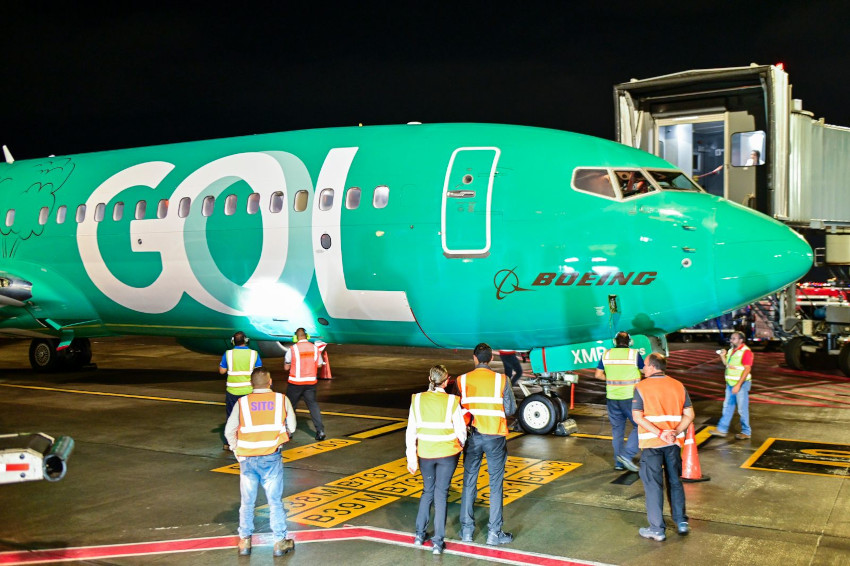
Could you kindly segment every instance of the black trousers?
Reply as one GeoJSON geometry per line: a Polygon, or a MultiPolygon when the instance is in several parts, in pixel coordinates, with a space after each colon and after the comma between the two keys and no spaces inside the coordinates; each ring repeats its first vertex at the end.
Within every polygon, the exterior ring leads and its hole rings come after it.
{"type": "Polygon", "coordinates": [[[293,408],[295,410],[299,400],[303,397],[311,416],[312,421],[316,432],[323,432],[324,430],[321,414],[316,398],[316,385],[296,385],[288,382],[286,392],[286,396],[288,397],[293,408]]]}

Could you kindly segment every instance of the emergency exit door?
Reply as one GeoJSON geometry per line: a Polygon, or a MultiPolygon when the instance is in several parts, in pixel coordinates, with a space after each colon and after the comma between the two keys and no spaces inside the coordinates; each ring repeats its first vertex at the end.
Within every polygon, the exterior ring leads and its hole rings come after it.
{"type": "Polygon", "coordinates": [[[491,242],[491,199],[497,164],[500,154],[499,147],[467,147],[454,150],[448,165],[442,197],[441,229],[443,253],[448,257],[486,257],[489,253],[491,242]]]}

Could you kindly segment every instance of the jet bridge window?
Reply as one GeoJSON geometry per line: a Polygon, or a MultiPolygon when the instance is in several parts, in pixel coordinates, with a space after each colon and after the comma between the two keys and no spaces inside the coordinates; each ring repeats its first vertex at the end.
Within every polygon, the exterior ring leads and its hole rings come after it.
{"type": "Polygon", "coordinates": [[[86,204],[82,204],[77,207],[75,219],[77,223],[81,223],[85,220],[86,210],[86,204]]]}
{"type": "Polygon", "coordinates": [[[250,215],[256,214],[259,210],[260,200],[260,193],[253,193],[249,195],[247,202],[247,213],[250,215]]]}
{"type": "Polygon", "coordinates": [[[99,203],[96,205],[94,218],[95,222],[100,222],[104,220],[105,214],[105,203],[99,203]]]}
{"type": "Polygon", "coordinates": [[[294,202],[294,210],[298,212],[303,211],[307,209],[309,193],[305,190],[301,190],[296,192],[294,202]]]}
{"type": "Polygon", "coordinates": [[[213,214],[214,210],[215,197],[210,195],[203,198],[202,209],[202,215],[207,218],[213,214]]]}
{"type": "Polygon", "coordinates": [[[374,189],[373,198],[373,206],[378,209],[386,207],[388,203],[389,193],[390,190],[388,186],[378,186],[374,189]]]}
{"type": "Polygon", "coordinates": [[[334,190],[330,188],[326,188],[321,191],[318,204],[319,210],[326,211],[331,209],[333,205],[334,195],[334,190]]]}
{"type": "Polygon", "coordinates": [[[346,208],[351,210],[356,209],[359,207],[361,199],[361,189],[358,187],[351,187],[347,191],[345,204],[346,208]]]}
{"type": "Polygon", "coordinates": [[[114,221],[119,221],[123,218],[124,202],[118,202],[114,204],[112,217],[114,221]]]}
{"type": "Polygon", "coordinates": [[[683,191],[704,192],[696,185],[685,175],[680,171],[671,171],[653,170],[647,172],[650,176],[662,190],[672,190],[683,191]]]}
{"type": "Polygon", "coordinates": [[[39,212],[39,218],[38,220],[40,225],[42,225],[46,224],[48,218],[49,212],[49,211],[48,207],[42,207],[39,212]]]}
{"type": "Polygon", "coordinates": [[[67,213],[67,205],[61,205],[57,210],[56,220],[57,224],[62,224],[65,222],[67,213]]]}
{"type": "Polygon", "coordinates": [[[178,216],[181,218],[185,218],[189,215],[191,208],[191,197],[183,197],[180,201],[178,207],[178,216]]]}
{"type": "Polygon", "coordinates": [[[279,213],[283,210],[284,202],[284,193],[281,191],[277,191],[271,194],[270,200],[269,207],[270,212],[275,213],[279,213]]]}
{"type": "Polygon", "coordinates": [[[135,212],[134,216],[135,220],[143,220],[146,215],[146,201],[141,200],[136,203],[135,212]]]}
{"type": "Polygon", "coordinates": [[[158,202],[157,209],[157,219],[161,219],[166,217],[168,210],[168,205],[169,203],[167,199],[163,199],[158,202]]]}
{"type": "Polygon", "coordinates": [[[615,171],[615,175],[623,200],[652,192],[656,190],[642,172],[634,170],[615,171]]]}
{"type": "Polygon", "coordinates": [[[577,190],[594,194],[609,198],[617,198],[607,169],[576,169],[573,176],[573,187],[577,190]]]}
{"type": "Polygon", "coordinates": [[[759,166],[764,164],[766,133],[759,130],[760,131],[742,132],[732,134],[731,139],[731,165],[737,167],[742,167],[759,166]]]}

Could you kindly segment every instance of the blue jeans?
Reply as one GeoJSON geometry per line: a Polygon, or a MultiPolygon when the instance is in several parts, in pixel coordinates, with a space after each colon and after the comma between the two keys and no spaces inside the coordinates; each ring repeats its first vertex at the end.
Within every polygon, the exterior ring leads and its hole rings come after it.
{"type": "Polygon", "coordinates": [[[434,510],[434,535],[431,541],[436,545],[442,545],[444,541],[447,510],[447,498],[451,480],[458,463],[460,453],[454,455],[441,458],[428,459],[419,457],[419,465],[423,480],[424,487],[416,520],[416,534],[425,538],[430,516],[430,509],[433,502],[434,510]]]}
{"type": "Polygon", "coordinates": [[[731,422],[735,412],[736,406],[741,422],[741,433],[751,435],[751,429],[749,419],[749,393],[751,386],[751,380],[746,380],[742,385],[737,395],[732,393],[733,386],[726,384],[725,397],[722,412],[722,416],[716,430],[722,433],[728,433],[731,422]]]}
{"type": "Polygon", "coordinates": [[[677,524],[688,520],[685,510],[685,495],[680,477],[682,472],[681,448],[676,444],[660,448],[647,448],[642,451],[639,472],[645,491],[645,504],[650,528],[653,533],[664,534],[666,525],[663,518],[664,486],[664,478],[666,473],[668,497],[670,504],[673,521],[677,524]]]}
{"type": "Polygon", "coordinates": [[[614,453],[614,461],[617,466],[617,457],[622,456],[630,460],[635,456],[638,450],[638,445],[637,426],[632,417],[632,399],[627,399],[623,400],[607,399],[607,405],[608,415],[612,428],[612,442],[614,453]],[[625,444],[625,451],[623,440],[627,421],[632,423],[632,429],[625,444]]]}
{"type": "Polygon", "coordinates": [[[462,535],[466,533],[473,534],[474,528],[473,505],[477,497],[477,483],[480,466],[484,455],[486,454],[490,489],[490,507],[488,528],[490,532],[500,532],[503,522],[502,512],[503,506],[503,482],[507,456],[506,437],[498,435],[485,435],[473,430],[469,434],[464,450],[464,476],[460,515],[462,535]]]}
{"type": "Polygon", "coordinates": [[[286,538],[287,533],[286,520],[286,514],[282,504],[283,486],[283,464],[280,452],[276,452],[270,455],[247,457],[240,463],[240,478],[241,504],[239,514],[239,535],[243,538],[250,537],[254,531],[254,509],[259,485],[261,482],[270,508],[270,525],[275,541],[286,538]]]}

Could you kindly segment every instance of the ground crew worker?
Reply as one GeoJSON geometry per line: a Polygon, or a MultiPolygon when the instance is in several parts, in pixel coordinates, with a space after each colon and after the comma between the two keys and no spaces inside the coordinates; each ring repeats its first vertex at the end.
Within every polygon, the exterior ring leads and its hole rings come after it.
{"type": "Polygon", "coordinates": [[[289,376],[286,394],[294,408],[302,396],[310,412],[311,418],[316,431],[316,440],[324,440],[326,436],[324,430],[321,414],[316,398],[316,390],[318,367],[323,363],[320,357],[318,348],[308,340],[308,336],[304,328],[298,328],[294,336],[295,342],[285,355],[285,370],[289,371],[289,376]]]}
{"type": "Polygon", "coordinates": [[[633,460],[638,450],[637,426],[632,417],[632,400],[634,393],[634,387],[640,380],[644,362],[638,350],[630,348],[631,339],[629,333],[619,331],[614,340],[615,346],[604,353],[595,372],[595,378],[606,381],[607,412],[612,429],[612,442],[614,453],[614,470],[627,470],[637,473],[638,469],[633,460]],[[627,421],[633,425],[624,448],[624,435],[627,421]]]}
{"type": "Polygon", "coordinates": [[[512,385],[516,385],[523,375],[523,369],[520,363],[516,350],[498,350],[499,356],[503,364],[505,375],[511,381],[512,385]]]}
{"type": "Polygon", "coordinates": [[[447,510],[447,501],[449,486],[467,436],[466,425],[461,412],[459,398],[446,393],[443,387],[448,379],[448,373],[444,365],[438,365],[430,368],[428,392],[413,394],[406,433],[407,470],[414,475],[418,467],[421,471],[424,487],[416,520],[415,545],[422,545],[426,539],[432,503],[434,508],[434,535],[431,539],[435,556],[443,553],[447,510]]]}
{"type": "Polygon", "coordinates": [[[640,475],[645,491],[645,504],[650,527],[639,529],[639,536],[658,541],[666,540],[665,530],[666,526],[662,515],[664,498],[664,472],[667,477],[668,494],[671,511],[679,535],[687,535],[690,531],[685,510],[685,495],[680,477],[682,472],[681,449],[684,443],[684,436],[695,415],[688,393],[682,383],[665,375],[667,359],[659,353],[651,353],[646,360],[645,379],[636,385],[633,401],[633,417],[638,426],[641,452],[640,475]]]}
{"type": "Polygon", "coordinates": [[[281,556],[294,549],[294,541],[287,537],[286,514],[282,504],[283,488],[283,465],[280,451],[282,445],[288,441],[296,426],[295,414],[289,401],[283,394],[272,392],[270,372],[265,368],[260,367],[253,370],[251,377],[253,392],[240,398],[229,418],[225,430],[226,436],[240,465],[240,480],[241,502],[239,516],[239,531],[238,553],[243,556],[251,554],[251,538],[254,531],[254,508],[259,484],[262,483],[269,506],[270,524],[274,539],[273,556],[281,556]]]}
{"type": "MultiPolygon", "coordinates": [[[[234,347],[223,354],[219,369],[221,375],[227,374],[225,408],[227,421],[234,406],[240,397],[251,393],[251,373],[254,368],[262,366],[262,362],[257,351],[247,348],[249,340],[243,331],[238,331],[231,337],[231,343],[234,347]]],[[[230,446],[222,432],[223,450],[231,450],[230,446]]]]}
{"type": "Polygon", "coordinates": [[[490,505],[487,545],[497,545],[509,543],[513,538],[511,534],[502,531],[503,483],[507,455],[506,440],[508,433],[506,417],[514,414],[516,406],[511,385],[505,376],[492,371],[489,366],[492,359],[492,349],[484,342],[474,348],[473,356],[474,370],[459,377],[457,381],[461,397],[461,408],[471,421],[464,453],[464,475],[460,516],[462,542],[472,542],[474,531],[473,505],[477,496],[477,480],[482,459],[486,454],[490,489],[490,505]]]}
{"type": "Polygon", "coordinates": [[[751,386],[751,370],[754,360],[754,354],[745,343],[746,338],[743,332],[735,331],[730,338],[731,348],[728,352],[724,349],[718,351],[721,360],[725,366],[725,379],[726,383],[725,394],[721,418],[715,430],[711,431],[712,435],[725,437],[728,433],[737,405],[737,411],[740,417],[741,431],[734,437],[742,440],[751,438],[751,429],[749,419],[749,393],[751,386]]]}

